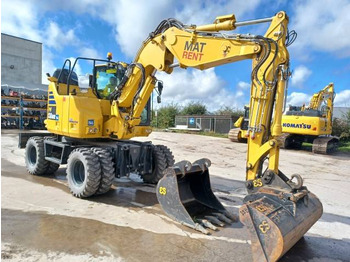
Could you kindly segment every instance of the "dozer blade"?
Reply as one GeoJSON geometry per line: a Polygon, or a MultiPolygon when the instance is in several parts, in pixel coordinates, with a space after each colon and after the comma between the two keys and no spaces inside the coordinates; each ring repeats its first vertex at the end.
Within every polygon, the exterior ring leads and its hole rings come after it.
{"type": "Polygon", "coordinates": [[[158,182],[157,189],[157,197],[160,204],[165,213],[172,218],[180,223],[206,234],[209,234],[206,228],[215,230],[217,226],[222,226],[229,221],[235,220],[234,216],[229,214],[213,193],[210,184],[209,173],[208,168],[211,163],[209,159],[200,159],[193,163],[186,161],[182,161],[167,169],[162,179],[158,182]]]}
{"type": "Polygon", "coordinates": [[[245,204],[240,209],[240,220],[247,228],[251,237],[251,244],[254,261],[276,261],[286,253],[310,228],[321,216],[323,211],[322,205],[318,198],[313,194],[306,190],[294,194],[290,192],[272,187],[263,187],[257,192],[247,196],[244,200],[245,204]]]}

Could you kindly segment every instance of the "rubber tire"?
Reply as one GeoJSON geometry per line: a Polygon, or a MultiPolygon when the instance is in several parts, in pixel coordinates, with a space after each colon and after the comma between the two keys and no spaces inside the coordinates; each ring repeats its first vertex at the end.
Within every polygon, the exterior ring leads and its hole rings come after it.
{"type": "Polygon", "coordinates": [[[50,163],[49,161],[45,160],[44,145],[44,139],[41,137],[37,137],[33,136],[35,137],[30,137],[27,142],[25,150],[25,161],[27,170],[30,174],[35,175],[41,176],[47,173],[48,168],[50,163]],[[33,159],[34,155],[32,154],[35,154],[35,159],[33,159]],[[34,150],[36,151],[31,151],[34,150]]]}
{"type": "MultiPolygon", "coordinates": [[[[49,165],[46,172],[47,175],[51,175],[55,173],[58,169],[60,166],[61,165],[51,162],[49,162],[49,165]]],[[[44,136],[44,140],[56,141],[55,137],[50,136],[46,136],[45,138],[44,136]]],[[[53,153],[55,154],[54,156],[58,158],[60,158],[60,153],[55,153],[57,154],[53,153]]]]}
{"type": "Polygon", "coordinates": [[[46,172],[46,174],[50,175],[53,174],[59,169],[60,165],[52,162],[50,162],[46,172]]]}
{"type": "MultiPolygon", "coordinates": [[[[167,150],[163,151],[165,146],[160,145],[157,145],[153,146],[153,156],[152,154],[154,168],[152,173],[150,174],[144,174],[142,178],[145,183],[153,184],[157,184],[160,179],[164,176],[164,172],[168,167],[171,162],[168,151],[167,150]]],[[[170,151],[169,149],[169,151],[172,157],[172,155],[170,151]]],[[[171,166],[173,165],[172,163],[171,166]]]]}
{"type": "Polygon", "coordinates": [[[115,176],[115,172],[114,163],[112,159],[112,155],[108,149],[101,148],[95,147],[97,148],[91,148],[91,151],[97,155],[99,159],[101,167],[101,178],[100,183],[98,189],[95,194],[103,194],[109,191],[113,183],[115,176]]]}
{"type": "Polygon", "coordinates": [[[166,146],[164,145],[159,145],[159,146],[165,155],[167,164],[167,168],[173,166],[175,164],[175,160],[171,150],[166,146]]]}
{"type": "Polygon", "coordinates": [[[99,187],[101,179],[101,168],[99,159],[97,155],[92,152],[89,148],[78,148],[71,152],[69,156],[67,164],[67,178],[69,187],[72,194],[76,197],[81,198],[85,198],[91,196],[96,193],[99,187]],[[83,179],[79,178],[83,181],[77,182],[77,177],[73,175],[76,171],[77,163],[78,163],[84,167],[84,175],[83,179]]]}

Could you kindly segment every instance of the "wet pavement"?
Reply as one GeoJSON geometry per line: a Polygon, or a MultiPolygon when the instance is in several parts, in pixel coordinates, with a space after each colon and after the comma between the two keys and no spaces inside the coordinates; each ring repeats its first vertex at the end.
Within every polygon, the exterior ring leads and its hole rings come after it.
{"type": "MultiPolygon", "coordinates": [[[[18,165],[8,159],[12,156],[18,156],[19,152],[15,148],[5,151],[9,154],[2,155],[2,212],[1,219],[2,259],[18,261],[38,261],[53,260],[70,261],[77,257],[78,261],[181,261],[252,261],[248,234],[240,222],[234,223],[209,236],[202,235],[167,218],[158,204],[154,186],[143,184],[137,175],[128,178],[116,179],[112,189],[107,194],[93,197],[85,200],[75,198],[70,194],[65,177],[65,167],[60,168],[52,177],[40,177],[28,175],[19,158],[18,165]]],[[[343,240],[307,233],[280,261],[350,261],[350,237],[343,240]]],[[[229,211],[236,214],[245,194],[244,181],[211,176],[212,188],[216,195],[229,211]]],[[[350,226],[350,217],[325,212],[321,220],[326,223],[341,223],[350,226]]]]}

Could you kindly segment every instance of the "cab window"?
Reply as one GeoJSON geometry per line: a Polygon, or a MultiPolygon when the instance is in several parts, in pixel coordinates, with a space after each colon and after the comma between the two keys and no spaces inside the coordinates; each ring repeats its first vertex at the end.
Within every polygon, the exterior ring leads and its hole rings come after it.
{"type": "Polygon", "coordinates": [[[125,72],[125,68],[121,66],[118,67],[96,66],[96,89],[99,95],[102,99],[108,99],[110,94],[111,94],[120,83],[123,77],[125,72]]]}
{"type": "Polygon", "coordinates": [[[149,99],[146,105],[141,114],[141,121],[139,125],[142,126],[146,126],[150,125],[151,117],[151,99],[149,99]]]}

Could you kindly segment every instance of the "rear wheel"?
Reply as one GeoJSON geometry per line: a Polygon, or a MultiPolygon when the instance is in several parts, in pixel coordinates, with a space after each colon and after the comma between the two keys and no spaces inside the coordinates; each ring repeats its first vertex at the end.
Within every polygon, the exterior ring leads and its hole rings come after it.
{"type": "Polygon", "coordinates": [[[27,169],[28,172],[33,175],[42,175],[46,174],[50,163],[49,161],[45,160],[44,145],[44,139],[41,137],[30,137],[27,142],[25,152],[25,161],[27,169]]]}
{"type": "MultiPolygon", "coordinates": [[[[55,173],[58,169],[60,166],[60,165],[53,162],[50,162],[48,167],[46,173],[50,175],[55,173]]],[[[61,154],[57,152],[53,152],[52,154],[55,158],[59,159],[61,158],[61,154]]]]}
{"type": "Polygon", "coordinates": [[[69,187],[72,194],[77,197],[81,198],[85,198],[91,196],[96,193],[100,185],[101,177],[101,168],[100,164],[99,157],[88,148],[78,148],[73,151],[69,156],[67,164],[67,178],[69,187]]]}
{"type": "Polygon", "coordinates": [[[101,179],[99,187],[97,191],[96,190],[96,194],[103,194],[109,191],[112,185],[114,180],[115,174],[114,162],[112,161],[112,157],[110,152],[108,149],[100,148],[91,148],[92,152],[96,154],[98,157],[100,162],[101,168],[101,179]]]}
{"type": "Polygon", "coordinates": [[[61,165],[51,162],[50,162],[46,172],[46,174],[50,175],[55,173],[58,169],[60,166],[61,165]]]}

